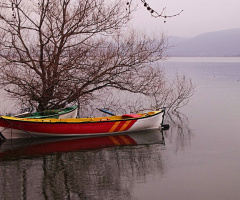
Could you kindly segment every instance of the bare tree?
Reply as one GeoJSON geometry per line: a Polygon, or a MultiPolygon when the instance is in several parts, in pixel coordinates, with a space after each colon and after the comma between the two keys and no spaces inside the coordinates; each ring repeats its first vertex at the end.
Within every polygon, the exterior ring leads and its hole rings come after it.
{"type": "Polygon", "coordinates": [[[160,88],[164,87],[162,79],[163,74],[155,68],[150,65],[154,62],[163,59],[166,46],[166,42],[162,34],[155,36],[149,36],[131,29],[128,24],[131,19],[131,14],[134,10],[130,7],[126,10],[126,2],[122,0],[109,1],[105,0],[34,0],[30,1],[24,0],[3,0],[0,4],[0,64],[1,68],[0,73],[0,86],[5,89],[10,97],[19,101],[21,105],[29,106],[38,110],[52,109],[62,107],[72,103],[76,103],[87,104],[96,97],[96,93],[107,88],[112,88],[133,93],[139,93],[147,96],[151,95],[153,86],[160,88]]]}

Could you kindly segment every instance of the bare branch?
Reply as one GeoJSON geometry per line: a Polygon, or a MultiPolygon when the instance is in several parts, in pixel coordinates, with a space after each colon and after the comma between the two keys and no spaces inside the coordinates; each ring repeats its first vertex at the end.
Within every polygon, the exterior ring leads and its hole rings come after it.
{"type": "MultiPolygon", "coordinates": [[[[151,14],[151,16],[156,18],[161,17],[166,19],[167,18],[175,17],[179,15],[184,11],[182,10],[179,12],[175,14],[171,15],[167,15],[166,12],[166,7],[163,8],[161,12],[162,13],[159,13],[155,10],[150,7],[148,3],[144,0],[141,0],[141,1],[146,8],[151,14]]],[[[166,22],[165,20],[164,22],[166,22]]]]}

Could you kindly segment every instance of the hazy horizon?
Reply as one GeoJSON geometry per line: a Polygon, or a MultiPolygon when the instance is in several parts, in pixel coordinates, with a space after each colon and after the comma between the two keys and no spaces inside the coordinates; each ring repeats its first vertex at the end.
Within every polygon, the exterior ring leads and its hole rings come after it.
{"type": "Polygon", "coordinates": [[[235,29],[240,28],[240,0],[231,0],[227,1],[219,0],[210,0],[212,1],[204,0],[200,1],[176,0],[165,0],[161,1],[157,0],[146,0],[150,7],[160,13],[165,6],[166,8],[166,15],[173,15],[178,13],[182,10],[184,11],[178,16],[166,19],[166,23],[164,23],[165,19],[163,18],[157,18],[151,17],[150,13],[146,9],[141,2],[142,1],[136,2],[140,3],[134,16],[133,22],[134,26],[147,31],[152,32],[163,32],[169,36],[190,37],[194,37],[201,34],[208,32],[212,32],[230,29],[235,29]]]}

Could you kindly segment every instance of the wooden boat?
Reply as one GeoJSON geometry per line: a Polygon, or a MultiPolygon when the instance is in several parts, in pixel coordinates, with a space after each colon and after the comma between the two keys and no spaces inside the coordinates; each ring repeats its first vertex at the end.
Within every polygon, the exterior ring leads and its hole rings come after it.
{"type": "Polygon", "coordinates": [[[8,140],[1,144],[0,159],[4,159],[25,157],[41,156],[56,153],[72,152],[90,150],[97,149],[114,147],[119,146],[129,146],[144,145],[159,144],[164,145],[164,138],[162,133],[158,128],[153,130],[148,130],[133,132],[126,134],[121,134],[104,136],[92,137],[85,137],[81,138],[77,137],[53,137],[33,139],[16,139],[8,140]]]}
{"type": "Polygon", "coordinates": [[[25,112],[20,114],[14,115],[14,117],[23,118],[40,118],[38,119],[51,118],[61,119],[68,118],[76,118],[77,114],[77,106],[72,106],[70,107],[66,107],[62,109],[51,110],[47,110],[40,112],[33,112],[35,113],[25,112]]]}
{"type": "Polygon", "coordinates": [[[131,114],[127,114],[116,116],[105,117],[85,118],[54,119],[41,119],[21,118],[1,116],[0,119],[0,129],[2,136],[6,138],[23,137],[35,136],[42,137],[51,137],[56,136],[60,137],[67,136],[88,136],[108,134],[123,133],[136,131],[150,129],[155,129],[160,128],[162,124],[164,119],[165,109],[158,111],[153,111],[145,113],[131,114]]]}

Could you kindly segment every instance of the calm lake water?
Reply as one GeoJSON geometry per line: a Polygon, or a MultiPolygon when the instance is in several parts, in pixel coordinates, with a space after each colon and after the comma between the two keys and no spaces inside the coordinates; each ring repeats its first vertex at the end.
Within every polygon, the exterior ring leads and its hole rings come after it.
{"type": "Polygon", "coordinates": [[[196,86],[196,91],[187,106],[181,109],[179,114],[166,118],[171,128],[162,132],[158,130],[111,137],[86,138],[63,141],[48,140],[8,141],[1,145],[0,154],[0,200],[19,199],[35,200],[40,199],[84,199],[97,200],[106,199],[125,200],[129,199],[138,200],[239,200],[240,194],[240,58],[170,58],[161,64],[169,75],[177,73],[190,77],[196,86]]]}

